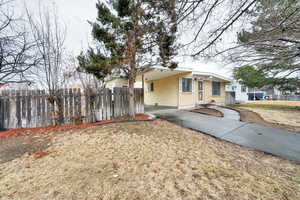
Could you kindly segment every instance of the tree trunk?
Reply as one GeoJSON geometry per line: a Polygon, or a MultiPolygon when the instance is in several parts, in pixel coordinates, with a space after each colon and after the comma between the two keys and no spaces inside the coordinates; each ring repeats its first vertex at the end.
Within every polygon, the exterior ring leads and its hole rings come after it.
{"type": "Polygon", "coordinates": [[[56,121],[57,119],[56,124],[61,125],[64,123],[64,119],[63,106],[63,101],[62,96],[57,96],[56,98],[56,102],[58,111],[58,115],[56,121]]]}
{"type": "Polygon", "coordinates": [[[129,78],[129,116],[133,118],[135,118],[135,98],[134,89],[135,77],[131,75],[129,78]]]}

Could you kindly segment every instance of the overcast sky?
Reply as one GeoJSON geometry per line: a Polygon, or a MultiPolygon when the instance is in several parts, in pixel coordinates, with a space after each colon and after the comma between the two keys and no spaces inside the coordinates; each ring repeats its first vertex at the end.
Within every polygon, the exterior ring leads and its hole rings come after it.
{"type": "Polygon", "coordinates": [[[25,6],[25,3],[31,12],[34,13],[38,12],[39,5],[53,7],[53,4],[57,8],[58,12],[59,18],[65,25],[66,23],[67,31],[67,39],[66,44],[68,51],[73,52],[71,53],[78,54],[82,48],[86,48],[88,44],[88,39],[91,34],[91,28],[87,21],[95,21],[96,16],[97,12],[95,5],[96,5],[97,0],[16,0],[16,10],[21,10],[19,11],[24,12],[25,6]]]}
{"type": "MultiPolygon", "coordinates": [[[[97,13],[96,4],[97,0],[16,0],[15,10],[19,12],[24,12],[25,3],[32,13],[37,12],[40,3],[44,6],[53,6],[53,4],[57,7],[59,16],[62,21],[66,24],[67,28],[67,37],[66,46],[69,52],[75,55],[78,55],[82,49],[87,49],[88,44],[91,40],[91,28],[87,21],[95,21],[97,13]]],[[[179,64],[180,67],[192,67],[200,71],[212,72],[229,77],[231,75],[231,71],[229,66],[225,67],[223,64],[214,62],[194,61],[188,58],[180,59],[181,61],[179,64]]]]}

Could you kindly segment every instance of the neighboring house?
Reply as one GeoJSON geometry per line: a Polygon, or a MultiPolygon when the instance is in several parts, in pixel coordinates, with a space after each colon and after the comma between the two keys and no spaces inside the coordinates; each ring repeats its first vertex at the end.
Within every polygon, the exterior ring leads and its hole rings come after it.
{"type": "Polygon", "coordinates": [[[212,73],[196,71],[192,69],[188,68],[177,68],[173,70],[157,67],[149,70],[138,76],[138,80],[144,80],[144,91],[145,105],[149,105],[166,106],[175,107],[180,109],[187,108],[191,108],[201,104],[214,103],[220,105],[225,105],[225,85],[231,82],[231,80],[225,77],[212,73]]]}
{"type": "MultiPolygon", "coordinates": [[[[105,80],[106,89],[107,88],[108,88],[112,90],[114,89],[112,88],[119,87],[126,87],[126,89],[129,85],[129,82],[127,78],[125,77],[116,76],[114,77],[110,77],[105,80]]],[[[135,88],[142,88],[142,83],[141,81],[137,81],[135,84],[135,88]]]]}
{"type": "Polygon", "coordinates": [[[257,100],[273,99],[273,97],[277,96],[282,95],[282,93],[278,88],[278,87],[269,86],[265,86],[265,87],[259,89],[249,88],[240,84],[238,81],[234,80],[230,83],[230,84],[226,86],[226,91],[229,92],[234,92],[235,94],[235,99],[237,103],[244,103],[248,101],[254,100],[254,96],[256,101],[257,100]]]}
{"type": "Polygon", "coordinates": [[[245,86],[241,85],[238,81],[234,80],[230,83],[230,84],[226,86],[226,91],[229,92],[234,92],[235,94],[235,99],[237,103],[243,103],[248,101],[249,99],[248,95],[249,89],[245,86]]]}

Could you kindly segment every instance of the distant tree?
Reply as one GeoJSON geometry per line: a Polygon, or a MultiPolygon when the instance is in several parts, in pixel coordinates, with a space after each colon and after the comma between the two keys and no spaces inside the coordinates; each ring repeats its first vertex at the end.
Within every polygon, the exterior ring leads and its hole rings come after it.
{"type": "Polygon", "coordinates": [[[108,2],[97,2],[98,16],[97,21],[91,24],[93,28],[92,35],[96,42],[96,48],[88,51],[86,55],[82,54],[78,58],[81,68],[83,68],[88,72],[93,74],[98,78],[102,78],[115,71],[119,71],[126,74],[129,80],[129,116],[135,117],[134,86],[137,74],[149,66],[160,64],[165,67],[172,68],[177,68],[177,63],[171,61],[176,54],[176,48],[175,44],[177,29],[177,23],[176,0],[162,0],[158,1],[148,0],[113,0],[108,2]]]}
{"type": "Polygon", "coordinates": [[[263,71],[252,66],[242,66],[244,67],[239,67],[234,69],[234,78],[240,83],[250,88],[261,88],[269,84],[269,80],[266,76],[266,75],[263,71]]]}
{"type": "Polygon", "coordinates": [[[261,0],[258,9],[253,13],[256,17],[252,24],[252,28],[250,29],[241,31],[238,36],[239,45],[231,55],[234,62],[248,63],[256,66],[262,72],[268,75],[273,84],[282,87],[290,86],[294,85],[295,87],[299,86],[299,77],[296,76],[300,71],[300,1],[296,0],[261,0]]]}

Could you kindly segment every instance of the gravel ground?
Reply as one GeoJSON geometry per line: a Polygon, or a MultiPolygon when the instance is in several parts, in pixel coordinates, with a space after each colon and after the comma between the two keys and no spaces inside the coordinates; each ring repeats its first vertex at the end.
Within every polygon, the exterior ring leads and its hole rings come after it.
{"type": "Polygon", "coordinates": [[[260,199],[269,200],[300,200],[300,166],[292,162],[254,151],[189,130],[161,120],[156,120],[151,122],[141,122],[119,123],[87,128],[82,130],[67,131],[62,134],[55,134],[51,139],[51,145],[38,154],[25,154],[19,158],[0,164],[0,199],[20,199],[24,200],[47,199],[99,199],[104,200],[117,199],[140,200],[166,199],[241,200],[256,200],[260,199]]]}

